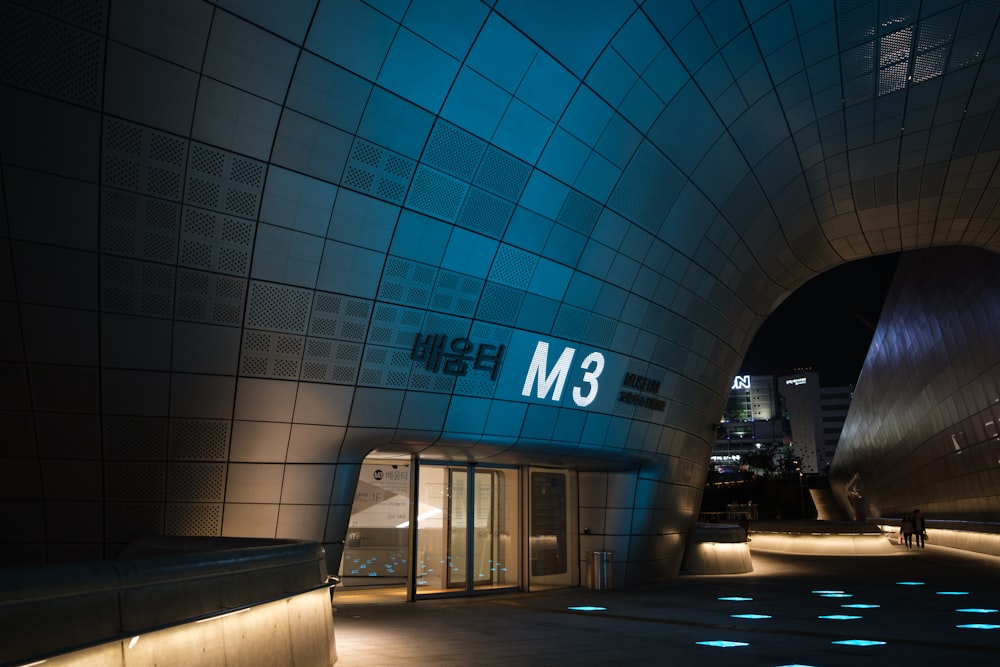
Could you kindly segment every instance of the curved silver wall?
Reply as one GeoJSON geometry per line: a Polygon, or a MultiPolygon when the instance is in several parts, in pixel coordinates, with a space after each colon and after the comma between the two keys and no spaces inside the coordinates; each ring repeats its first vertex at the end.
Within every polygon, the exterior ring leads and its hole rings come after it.
{"type": "Polygon", "coordinates": [[[996,249],[998,63],[995,2],[761,2],[462,0],[245,2],[82,0],[62,3],[0,2],[0,168],[0,297],[3,560],[10,563],[73,560],[110,555],[135,535],[150,532],[308,538],[323,541],[335,563],[345,533],[359,464],[370,451],[418,452],[422,457],[566,465],[584,470],[580,501],[591,525],[586,547],[613,550],[618,584],[673,575],[697,511],[716,422],[742,354],[765,317],[794,289],[828,268],[874,254],[959,243],[996,249]],[[432,335],[472,347],[468,373],[435,361],[432,335]]]}
{"type": "Polygon", "coordinates": [[[926,518],[979,522],[996,521],[1000,513],[1000,346],[1000,256],[979,250],[959,248],[916,252],[903,256],[864,366],[830,473],[831,485],[839,501],[856,518],[897,517],[918,507],[926,518]]]}

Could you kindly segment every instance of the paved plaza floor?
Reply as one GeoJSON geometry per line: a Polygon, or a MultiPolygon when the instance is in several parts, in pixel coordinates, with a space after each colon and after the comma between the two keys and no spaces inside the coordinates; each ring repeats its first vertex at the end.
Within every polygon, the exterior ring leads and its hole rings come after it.
{"type": "Polygon", "coordinates": [[[364,595],[334,593],[337,667],[554,665],[793,666],[945,665],[949,667],[1000,665],[1000,559],[929,545],[923,551],[901,549],[880,556],[801,556],[753,550],[754,572],[740,575],[681,576],[664,583],[625,590],[595,591],[583,588],[418,602],[387,601],[364,595]],[[573,608],[598,607],[588,611],[573,608]]]}

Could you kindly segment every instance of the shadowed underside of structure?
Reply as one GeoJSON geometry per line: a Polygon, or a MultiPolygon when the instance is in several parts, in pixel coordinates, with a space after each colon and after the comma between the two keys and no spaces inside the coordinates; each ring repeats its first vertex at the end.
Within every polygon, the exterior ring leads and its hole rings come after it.
{"type": "Polygon", "coordinates": [[[714,431],[733,374],[759,325],[784,298],[811,277],[845,262],[884,253],[955,244],[997,250],[1000,71],[994,36],[1000,6],[985,0],[958,2],[633,2],[448,1],[132,2],[59,3],[0,2],[0,168],[0,384],[2,563],[36,563],[108,557],[143,533],[301,538],[322,541],[336,564],[346,533],[360,463],[370,452],[417,454],[423,459],[563,466],[582,471],[579,505],[589,513],[588,548],[613,550],[622,585],[676,574],[699,504],[714,431]]]}

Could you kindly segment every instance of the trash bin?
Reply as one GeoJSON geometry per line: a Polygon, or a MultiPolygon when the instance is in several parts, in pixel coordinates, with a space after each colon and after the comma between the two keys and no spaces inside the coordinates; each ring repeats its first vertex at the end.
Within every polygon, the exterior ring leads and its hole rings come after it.
{"type": "Polygon", "coordinates": [[[588,587],[595,590],[606,590],[611,587],[612,567],[612,552],[608,551],[595,551],[591,553],[588,570],[588,587]]]}

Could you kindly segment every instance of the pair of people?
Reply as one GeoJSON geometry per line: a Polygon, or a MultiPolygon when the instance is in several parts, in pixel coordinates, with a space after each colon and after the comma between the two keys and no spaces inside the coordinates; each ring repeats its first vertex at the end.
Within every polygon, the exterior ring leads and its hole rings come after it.
{"type": "Polygon", "coordinates": [[[907,549],[911,549],[914,535],[915,535],[918,548],[924,548],[926,535],[924,519],[919,509],[915,509],[913,513],[905,513],[901,521],[900,532],[907,549]]]}

